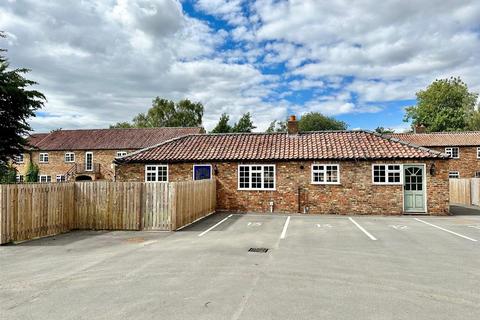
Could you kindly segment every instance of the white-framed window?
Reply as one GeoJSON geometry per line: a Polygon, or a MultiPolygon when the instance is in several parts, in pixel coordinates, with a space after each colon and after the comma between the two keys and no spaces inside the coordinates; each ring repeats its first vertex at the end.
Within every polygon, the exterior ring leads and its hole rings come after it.
{"type": "Polygon", "coordinates": [[[402,166],[399,164],[372,164],[372,184],[402,184],[402,166]]]}
{"type": "Polygon", "coordinates": [[[145,181],[148,182],[168,182],[168,166],[166,165],[146,165],[145,168],[145,181]]]}
{"type": "Polygon", "coordinates": [[[57,184],[59,182],[65,182],[66,180],[66,179],[65,175],[56,175],[56,180],[57,184]]]}
{"type": "Polygon", "coordinates": [[[200,164],[196,165],[193,165],[193,180],[204,180],[211,179],[212,177],[212,165],[210,164],[200,164]]]}
{"type": "Polygon", "coordinates": [[[311,171],[311,184],[340,184],[340,172],[338,164],[312,164],[311,171]]]}
{"type": "Polygon", "coordinates": [[[446,148],[445,149],[445,153],[449,155],[451,158],[458,159],[459,157],[459,148],[457,147],[448,147],[446,148]]]}
{"type": "Polygon", "coordinates": [[[458,171],[450,171],[449,174],[449,179],[459,179],[460,177],[460,175],[458,171]]]}
{"type": "Polygon", "coordinates": [[[17,175],[16,178],[17,183],[23,183],[24,181],[24,175],[17,175]]]}
{"type": "Polygon", "coordinates": [[[40,153],[39,156],[39,162],[42,163],[48,163],[49,159],[49,157],[48,153],[40,153]]]}
{"type": "Polygon", "coordinates": [[[14,157],[14,162],[18,164],[23,164],[24,162],[24,154],[22,153],[14,157]]]}
{"type": "Polygon", "coordinates": [[[477,159],[480,159],[480,147],[477,147],[477,159]]]}
{"type": "Polygon", "coordinates": [[[480,178],[480,171],[476,171],[475,174],[474,178],[475,177],[476,178],[480,178]]]}
{"type": "Polygon", "coordinates": [[[74,163],[75,161],[75,153],[73,152],[66,152],[64,156],[64,161],[67,163],[74,163]]]}
{"type": "Polygon", "coordinates": [[[117,151],[116,153],[116,157],[122,157],[127,155],[129,153],[126,151],[117,151]]]}
{"type": "Polygon", "coordinates": [[[238,165],[238,190],[275,190],[276,179],[275,176],[275,165],[267,165],[256,164],[252,165],[238,165]]]}
{"type": "Polygon", "coordinates": [[[42,183],[50,183],[51,181],[51,176],[45,175],[40,175],[39,178],[39,182],[42,183]]]}

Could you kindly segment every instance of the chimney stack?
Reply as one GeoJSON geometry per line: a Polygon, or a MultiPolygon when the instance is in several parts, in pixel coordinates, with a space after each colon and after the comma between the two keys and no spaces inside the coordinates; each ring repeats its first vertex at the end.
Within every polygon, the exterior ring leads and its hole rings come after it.
{"type": "Polygon", "coordinates": [[[420,125],[415,125],[414,128],[414,133],[419,134],[426,133],[426,127],[422,124],[420,125]]]}
{"type": "Polygon", "coordinates": [[[298,122],[295,115],[291,115],[288,120],[287,123],[287,131],[289,135],[295,135],[299,133],[298,122]]]}

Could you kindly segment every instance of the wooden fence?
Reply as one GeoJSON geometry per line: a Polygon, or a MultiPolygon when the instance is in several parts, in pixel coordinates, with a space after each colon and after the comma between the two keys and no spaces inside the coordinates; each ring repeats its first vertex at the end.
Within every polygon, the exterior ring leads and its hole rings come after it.
{"type": "Polygon", "coordinates": [[[214,212],[216,205],[216,185],[215,180],[162,183],[116,182],[101,181],[97,182],[84,182],[49,184],[34,184],[0,185],[0,244],[16,241],[20,241],[67,232],[75,229],[98,230],[177,230],[193,222],[214,212]]]}
{"type": "Polygon", "coordinates": [[[60,233],[69,231],[74,221],[74,184],[34,184],[30,185],[0,185],[0,244],[7,243],[11,241],[20,241],[40,237],[54,235],[60,233]]]}
{"type": "Polygon", "coordinates": [[[471,179],[450,179],[450,203],[452,204],[471,205],[480,206],[480,178],[473,178],[471,179]]]}

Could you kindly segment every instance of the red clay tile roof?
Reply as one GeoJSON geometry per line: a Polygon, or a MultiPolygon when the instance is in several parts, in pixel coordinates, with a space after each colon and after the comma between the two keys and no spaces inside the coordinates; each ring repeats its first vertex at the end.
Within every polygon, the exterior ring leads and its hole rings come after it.
{"type": "Polygon", "coordinates": [[[203,132],[203,129],[198,127],[184,128],[162,127],[164,128],[118,129],[94,129],[72,130],[60,130],[49,133],[40,140],[36,139],[39,134],[32,135],[33,140],[31,140],[35,147],[41,150],[83,150],[130,149],[139,149],[155,145],[171,139],[190,134],[198,134],[203,132]]]}
{"type": "Polygon", "coordinates": [[[216,134],[192,135],[171,140],[158,145],[135,152],[121,158],[117,158],[115,162],[183,162],[260,160],[258,161],[283,160],[353,159],[447,158],[447,155],[429,149],[413,146],[366,131],[332,131],[330,132],[317,132],[301,133],[297,135],[289,135],[285,133],[261,134],[257,133],[245,134],[216,134]]]}
{"type": "Polygon", "coordinates": [[[443,146],[480,146],[480,131],[471,131],[467,132],[449,132],[427,133],[417,134],[411,133],[389,134],[389,136],[420,146],[428,147],[443,146]]]}
{"type": "Polygon", "coordinates": [[[28,142],[31,147],[35,147],[39,142],[49,135],[49,133],[34,133],[36,134],[31,134],[28,138],[28,142]]]}

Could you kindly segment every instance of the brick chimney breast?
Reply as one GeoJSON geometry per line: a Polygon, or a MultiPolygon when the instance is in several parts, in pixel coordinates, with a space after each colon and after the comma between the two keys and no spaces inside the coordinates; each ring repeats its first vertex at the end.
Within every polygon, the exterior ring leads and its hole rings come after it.
{"type": "Polygon", "coordinates": [[[426,133],[426,127],[422,124],[420,125],[415,125],[414,128],[414,133],[419,134],[426,133]]]}
{"type": "Polygon", "coordinates": [[[291,115],[288,120],[287,123],[287,131],[289,135],[295,135],[299,133],[298,122],[295,115],[291,115]]]}

